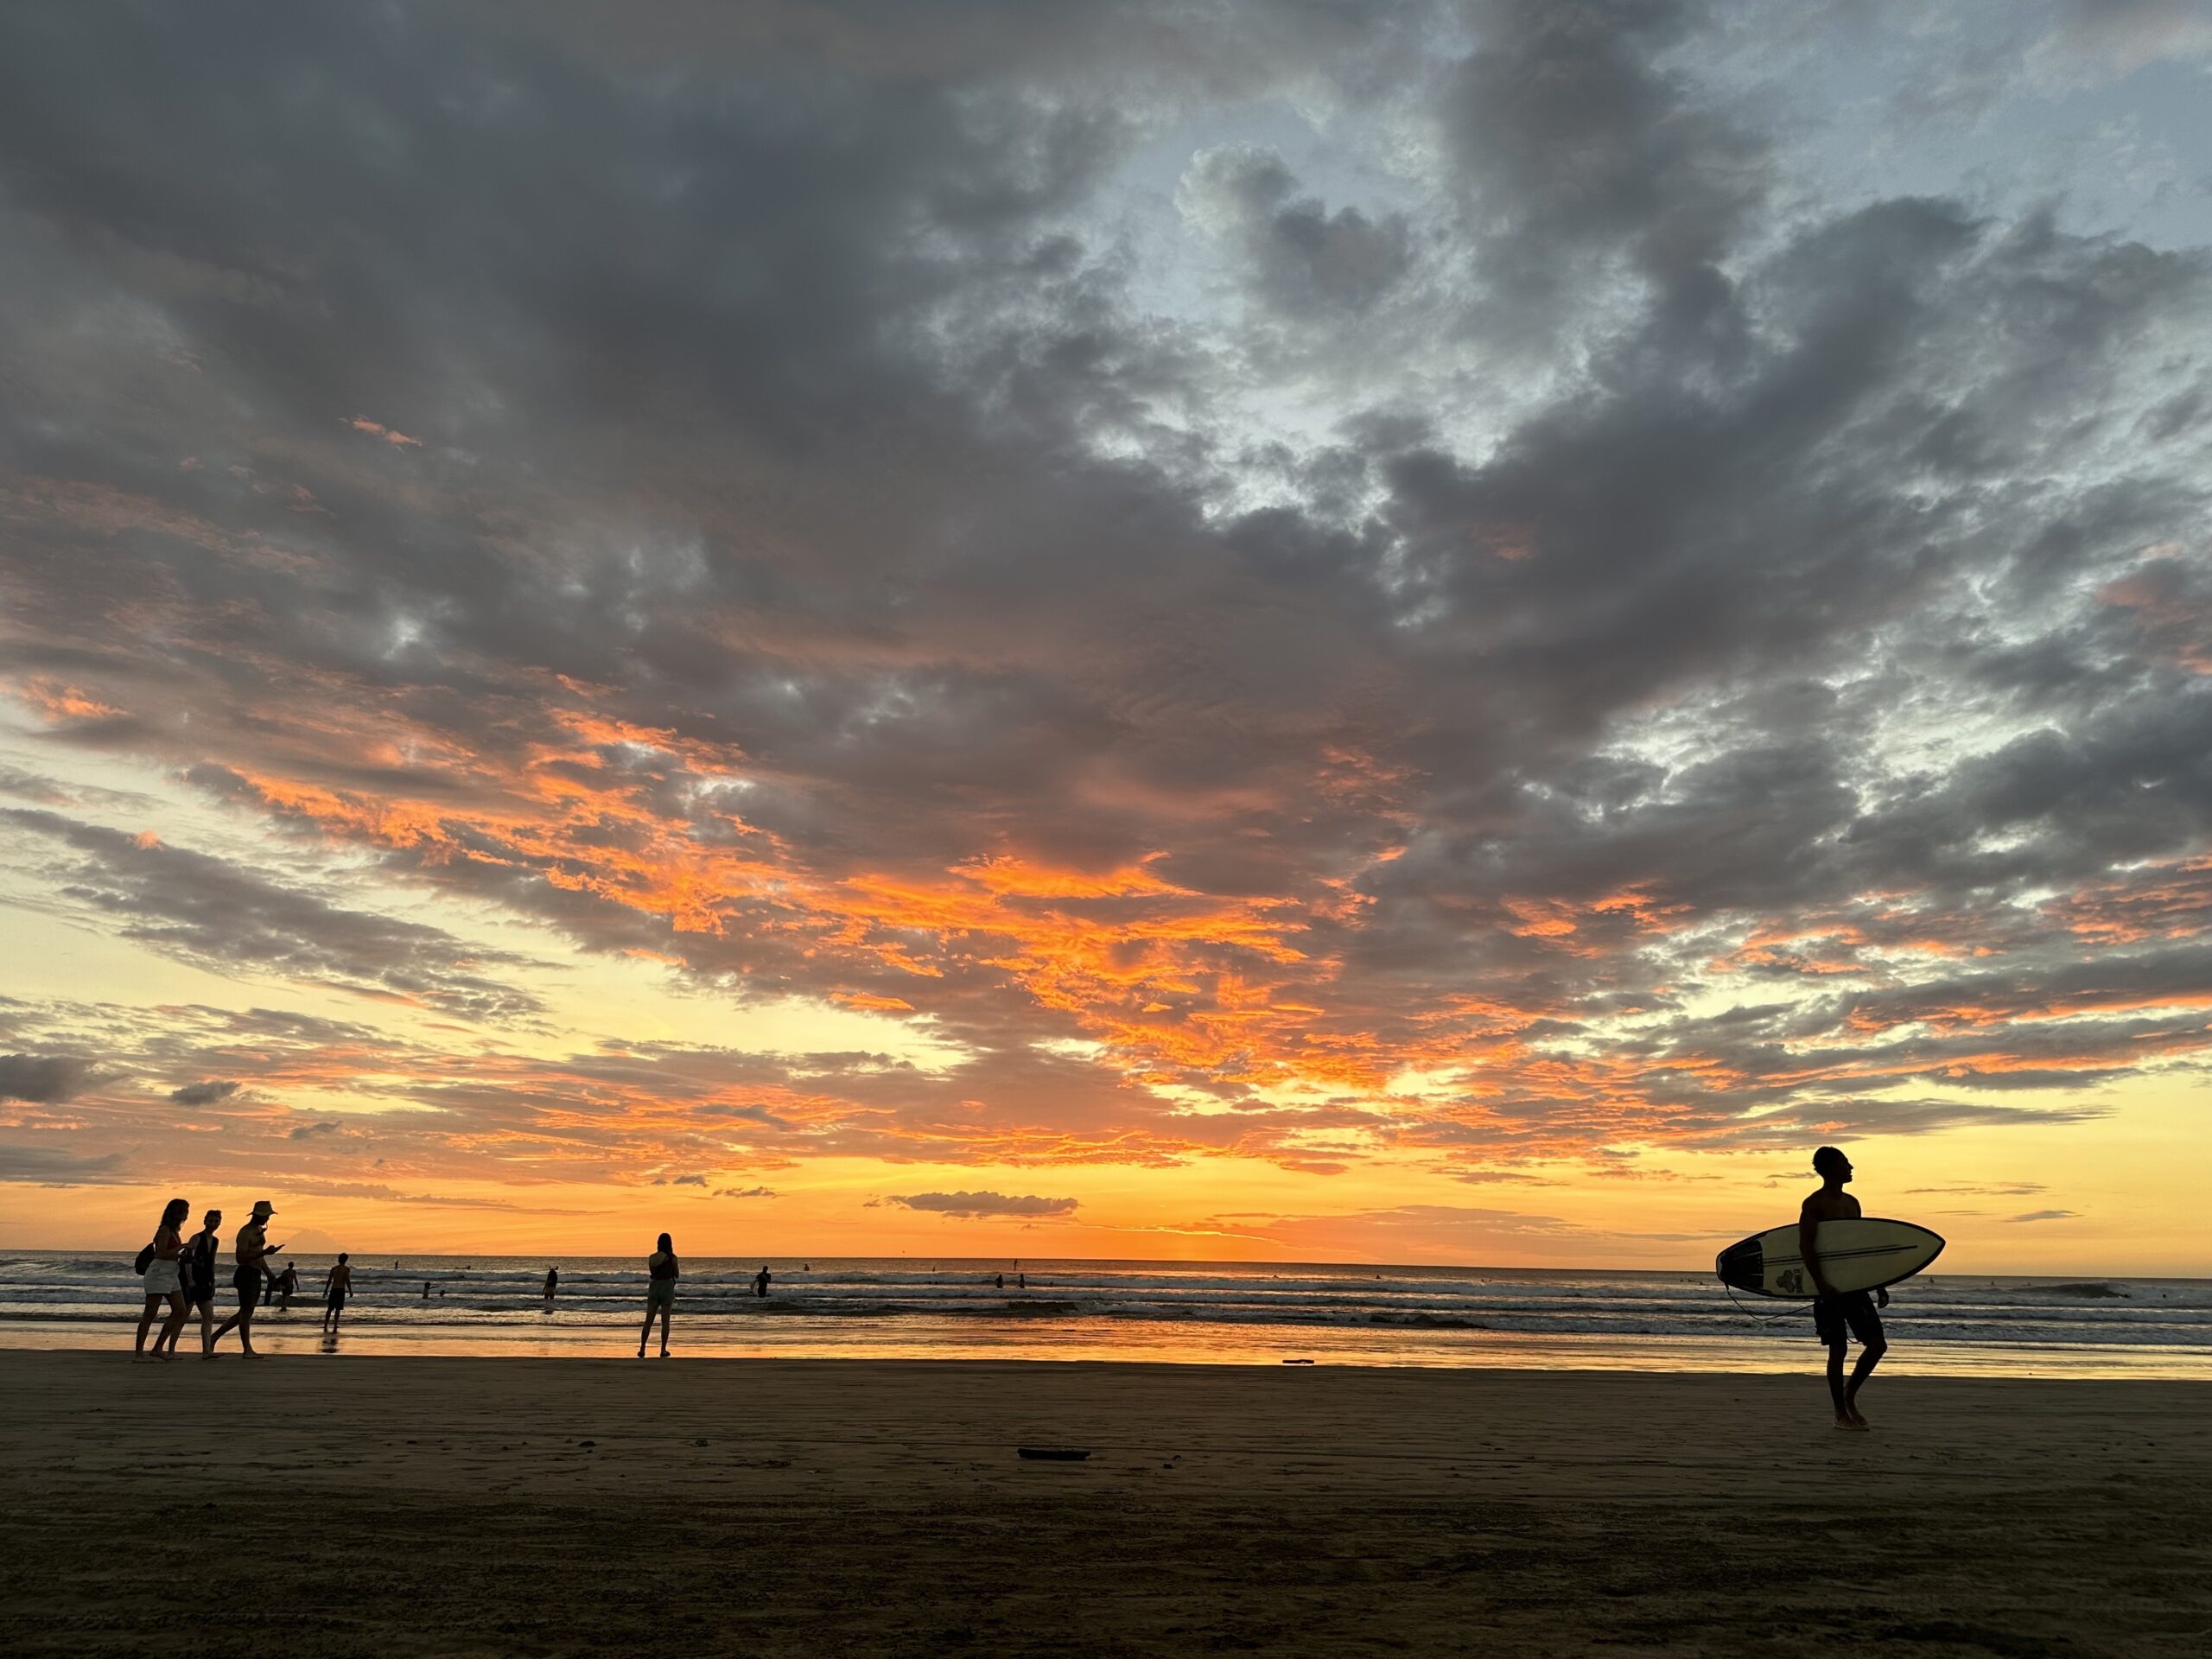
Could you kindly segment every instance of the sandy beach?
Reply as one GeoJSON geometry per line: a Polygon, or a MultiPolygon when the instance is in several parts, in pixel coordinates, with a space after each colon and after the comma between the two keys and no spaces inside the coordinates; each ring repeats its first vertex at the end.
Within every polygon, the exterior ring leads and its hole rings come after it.
{"type": "Polygon", "coordinates": [[[1807,1653],[2198,1655],[2212,1621],[2212,1385],[1885,1378],[1866,1400],[1878,1431],[1848,1437],[1827,1427],[1819,1379],[1114,1364],[269,1357],[133,1367],[118,1354],[0,1353],[0,1646],[21,1654],[235,1651],[265,1643],[302,1654],[884,1653],[1511,1652],[1807,1653]],[[1022,1445],[1090,1447],[1084,1463],[1024,1462],[1022,1445]]]}

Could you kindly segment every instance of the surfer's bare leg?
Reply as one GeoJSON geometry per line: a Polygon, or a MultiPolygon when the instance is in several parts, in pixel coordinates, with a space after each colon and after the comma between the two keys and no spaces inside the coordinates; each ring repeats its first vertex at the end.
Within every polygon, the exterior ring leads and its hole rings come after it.
{"type": "MultiPolygon", "coordinates": [[[[1841,1389],[1840,1407],[1856,1426],[1865,1427],[1867,1421],[1856,1408],[1856,1398],[1860,1389],[1887,1351],[1884,1337],[1878,1335],[1863,1345],[1847,1384],[1841,1389]]],[[[1832,1351],[1832,1369],[1840,1370],[1840,1348],[1832,1351]]]]}
{"type": "Polygon", "coordinates": [[[1858,1418],[1851,1402],[1851,1392],[1858,1380],[1855,1376],[1848,1387],[1846,1382],[1845,1368],[1847,1344],[1840,1339],[1827,1344],[1827,1380],[1834,1405],[1836,1426],[1841,1428],[1857,1428],[1865,1427],[1863,1420],[1858,1418]]]}

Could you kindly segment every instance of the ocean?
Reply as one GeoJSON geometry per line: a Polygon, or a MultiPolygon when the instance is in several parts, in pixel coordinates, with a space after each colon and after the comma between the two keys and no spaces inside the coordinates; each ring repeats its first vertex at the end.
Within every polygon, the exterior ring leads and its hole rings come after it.
{"type": "MultiPolygon", "coordinates": [[[[680,1356],[1039,1359],[1752,1371],[1816,1369],[1821,1357],[1804,1306],[1737,1296],[1699,1273],[1065,1260],[899,1259],[769,1259],[771,1295],[752,1294],[759,1259],[685,1258],[673,1343],[680,1356]]],[[[256,1345],[268,1351],[619,1356],[634,1353],[645,1284],[641,1258],[355,1257],[355,1292],[335,1342],[320,1336],[320,1289],[331,1257],[303,1256],[301,1290],[288,1313],[265,1307],[255,1320],[256,1345]],[[549,1308],[540,1291],[547,1266],[560,1268],[560,1294],[549,1308]]],[[[2212,1378],[2212,1280],[2070,1279],[1925,1274],[1893,1288],[1891,1365],[1923,1374],[2212,1378]]],[[[0,1250],[0,1347],[127,1348],[142,1297],[128,1253],[0,1250]]],[[[217,1303],[219,1318],[232,1307],[226,1250],[217,1303]]]]}

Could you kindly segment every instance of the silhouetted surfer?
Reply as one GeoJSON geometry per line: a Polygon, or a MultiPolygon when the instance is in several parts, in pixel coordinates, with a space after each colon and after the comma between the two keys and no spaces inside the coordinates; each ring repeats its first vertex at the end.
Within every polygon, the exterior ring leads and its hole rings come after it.
{"type": "Polygon", "coordinates": [[[1885,1336],[1876,1306],[1889,1305],[1887,1289],[1838,1293],[1831,1288],[1821,1269],[1815,1249],[1815,1228],[1820,1222],[1859,1218],[1863,1213],[1857,1199],[1843,1190],[1854,1173],[1846,1154],[1834,1147],[1822,1147],[1814,1154],[1813,1165],[1823,1185],[1806,1198],[1801,1209],[1800,1246],[1804,1262],[1819,1293],[1813,1305],[1816,1333],[1827,1350],[1827,1376],[1839,1429],[1866,1430],[1868,1424],[1854,1403],[1859,1390],[1886,1351],[1885,1336]],[[1843,1367],[1850,1335],[1856,1335],[1861,1343],[1860,1354],[1847,1383],[1843,1367]]]}

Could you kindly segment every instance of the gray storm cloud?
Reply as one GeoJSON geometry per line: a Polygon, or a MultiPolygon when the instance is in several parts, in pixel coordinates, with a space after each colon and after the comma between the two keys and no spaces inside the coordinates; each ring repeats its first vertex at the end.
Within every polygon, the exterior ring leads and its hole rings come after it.
{"type": "Polygon", "coordinates": [[[37,1103],[51,1103],[69,1100],[81,1086],[88,1069],[84,1061],[73,1057],[52,1055],[0,1054],[0,1100],[12,1099],[37,1103]]]}

